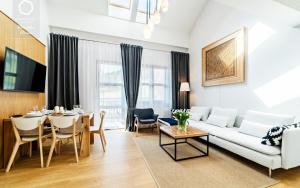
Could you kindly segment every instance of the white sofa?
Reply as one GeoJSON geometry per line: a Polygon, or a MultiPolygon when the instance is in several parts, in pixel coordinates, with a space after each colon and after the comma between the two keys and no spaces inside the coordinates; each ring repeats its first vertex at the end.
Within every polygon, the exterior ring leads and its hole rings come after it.
{"type": "MultiPolygon", "coordinates": [[[[214,122],[209,120],[210,116],[207,121],[200,121],[192,118],[188,121],[190,126],[206,131],[210,134],[210,142],[216,145],[232,152],[255,162],[268,168],[269,170],[269,176],[271,176],[272,170],[280,168],[289,169],[295,167],[300,166],[300,152],[299,148],[300,138],[300,129],[291,129],[284,132],[282,144],[281,146],[270,146],[261,144],[262,138],[240,132],[242,129],[230,125],[225,127],[217,126],[206,123],[209,122],[214,122]]],[[[248,111],[243,121],[248,121],[270,125],[270,127],[286,124],[294,123],[294,116],[286,116],[263,113],[262,112],[248,111]]],[[[235,118],[238,110],[230,109],[213,108],[210,114],[211,118],[214,115],[222,115],[229,116],[229,119],[233,117],[235,118]]],[[[192,114],[197,113],[196,112],[192,110],[192,114]]],[[[206,119],[205,117],[201,119],[206,119]]]]}

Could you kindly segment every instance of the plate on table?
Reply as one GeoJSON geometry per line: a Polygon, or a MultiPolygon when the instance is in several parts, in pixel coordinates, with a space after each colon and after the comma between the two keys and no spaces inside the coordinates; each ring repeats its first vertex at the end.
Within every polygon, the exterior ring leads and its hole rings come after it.
{"type": "Polygon", "coordinates": [[[62,115],[67,116],[73,116],[78,115],[78,113],[71,111],[67,111],[62,115]]]}
{"type": "Polygon", "coordinates": [[[52,110],[45,110],[41,112],[45,115],[47,115],[51,114],[55,111],[52,110]]]}
{"type": "Polygon", "coordinates": [[[31,118],[32,117],[41,117],[44,115],[40,112],[31,112],[27,113],[25,117],[31,118]]]}

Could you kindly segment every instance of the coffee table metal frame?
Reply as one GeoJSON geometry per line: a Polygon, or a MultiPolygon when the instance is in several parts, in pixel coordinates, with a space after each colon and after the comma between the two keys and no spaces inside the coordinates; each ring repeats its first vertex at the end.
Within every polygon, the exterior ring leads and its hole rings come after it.
{"type": "Polygon", "coordinates": [[[209,134],[202,136],[193,136],[185,138],[175,138],[164,132],[165,131],[160,130],[159,137],[159,144],[162,149],[175,161],[179,161],[196,158],[208,156],[209,154],[209,134]],[[187,144],[197,150],[202,154],[200,155],[193,156],[189,157],[179,158],[177,156],[177,145],[179,144],[187,144]],[[188,143],[188,139],[192,139],[196,140],[200,143],[201,142],[200,139],[201,137],[205,137],[207,138],[206,143],[206,151],[204,151],[196,146],[189,142],[188,143]],[[174,139],[174,143],[170,143],[162,144],[161,141],[162,134],[163,134],[173,139],[174,139]],[[173,155],[169,152],[166,150],[165,146],[169,146],[170,145],[174,145],[174,155],[173,155]],[[183,141],[179,141],[178,143],[178,140],[185,140],[183,141]]]}

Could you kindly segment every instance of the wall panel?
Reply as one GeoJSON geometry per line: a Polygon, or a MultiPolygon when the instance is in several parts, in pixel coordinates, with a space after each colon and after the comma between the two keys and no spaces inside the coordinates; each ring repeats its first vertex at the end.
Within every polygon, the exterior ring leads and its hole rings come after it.
{"type": "MultiPolygon", "coordinates": [[[[3,67],[3,63],[5,54],[5,48],[9,47],[29,57],[42,64],[45,64],[45,45],[26,31],[25,29],[20,28],[20,26],[10,18],[0,11],[0,66],[3,67]],[[23,33],[27,34],[21,36],[17,33],[21,31],[23,33]]],[[[10,92],[0,91],[0,168],[4,166],[3,161],[4,156],[4,152],[3,139],[5,132],[3,132],[3,119],[8,118],[12,115],[17,114],[24,114],[29,111],[32,110],[35,105],[38,105],[40,108],[45,105],[45,93],[38,94],[40,93],[10,92]]]]}

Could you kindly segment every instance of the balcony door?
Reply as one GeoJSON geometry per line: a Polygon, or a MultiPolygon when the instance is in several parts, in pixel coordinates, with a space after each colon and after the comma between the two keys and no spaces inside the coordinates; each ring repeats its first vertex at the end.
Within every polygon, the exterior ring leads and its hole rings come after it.
{"type": "Polygon", "coordinates": [[[124,90],[123,78],[122,71],[122,67],[121,63],[117,62],[102,61],[97,63],[98,91],[98,101],[99,109],[106,111],[106,120],[105,129],[112,129],[125,128],[126,110],[126,102],[124,90]]]}

